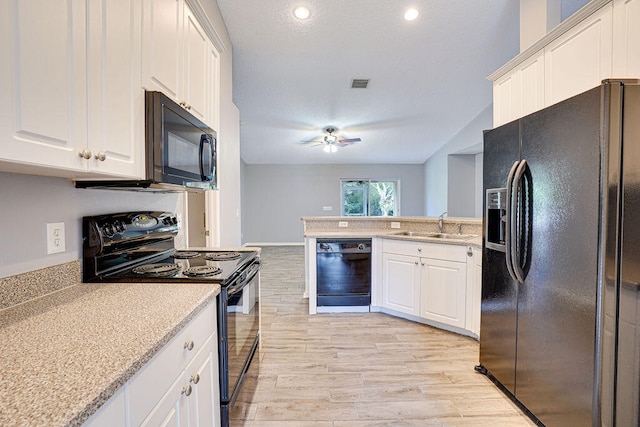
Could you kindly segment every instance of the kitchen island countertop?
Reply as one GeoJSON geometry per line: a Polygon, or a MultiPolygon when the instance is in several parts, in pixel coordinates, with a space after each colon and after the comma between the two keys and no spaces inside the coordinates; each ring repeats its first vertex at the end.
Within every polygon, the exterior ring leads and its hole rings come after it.
{"type": "Polygon", "coordinates": [[[178,284],[123,283],[119,284],[78,284],[0,311],[0,343],[0,425],[59,426],[74,426],[82,424],[208,304],[213,303],[220,290],[219,284],[188,283],[178,284]]]}

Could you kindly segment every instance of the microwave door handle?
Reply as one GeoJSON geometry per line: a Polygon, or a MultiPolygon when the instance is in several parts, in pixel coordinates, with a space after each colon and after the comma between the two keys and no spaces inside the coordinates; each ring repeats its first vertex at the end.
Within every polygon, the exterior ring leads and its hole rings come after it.
{"type": "Polygon", "coordinates": [[[199,150],[199,168],[201,177],[201,181],[205,181],[206,180],[206,176],[204,172],[204,143],[208,143],[206,134],[202,134],[200,139],[199,150]]]}
{"type": "Polygon", "coordinates": [[[508,176],[506,190],[506,208],[505,247],[505,260],[508,272],[512,279],[517,281],[518,280],[514,272],[512,264],[511,248],[512,244],[511,231],[511,217],[513,216],[511,203],[514,180],[515,173],[520,161],[516,161],[512,166],[508,176]]]}

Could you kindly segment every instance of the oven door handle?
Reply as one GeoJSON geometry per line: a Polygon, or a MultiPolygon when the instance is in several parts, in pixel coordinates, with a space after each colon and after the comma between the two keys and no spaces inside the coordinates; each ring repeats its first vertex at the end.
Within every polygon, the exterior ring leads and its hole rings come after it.
{"type": "Polygon", "coordinates": [[[227,293],[229,297],[241,291],[246,285],[250,283],[257,274],[260,268],[260,261],[253,263],[253,264],[247,268],[246,274],[243,273],[236,281],[227,287],[227,293]]]}

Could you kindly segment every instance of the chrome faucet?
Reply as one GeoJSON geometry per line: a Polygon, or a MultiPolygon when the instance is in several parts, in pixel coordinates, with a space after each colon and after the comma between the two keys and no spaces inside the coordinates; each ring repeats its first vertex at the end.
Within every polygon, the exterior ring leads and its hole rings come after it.
{"type": "Polygon", "coordinates": [[[445,214],[448,214],[447,210],[438,217],[438,233],[442,234],[443,232],[443,219],[445,214]]]}

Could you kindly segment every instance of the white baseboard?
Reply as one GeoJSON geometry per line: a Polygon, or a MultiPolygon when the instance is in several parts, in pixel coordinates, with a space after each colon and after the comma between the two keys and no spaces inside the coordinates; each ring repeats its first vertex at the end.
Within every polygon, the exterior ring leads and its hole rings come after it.
{"type": "Polygon", "coordinates": [[[241,246],[259,246],[257,247],[264,246],[304,246],[304,242],[262,242],[258,243],[255,242],[251,243],[245,243],[241,246]]]}

